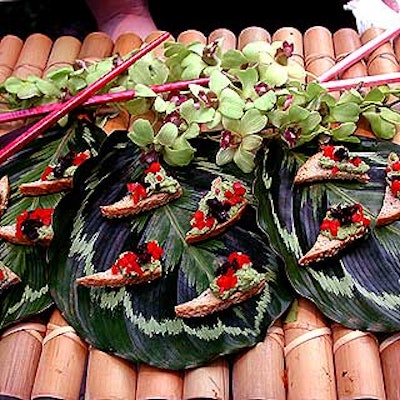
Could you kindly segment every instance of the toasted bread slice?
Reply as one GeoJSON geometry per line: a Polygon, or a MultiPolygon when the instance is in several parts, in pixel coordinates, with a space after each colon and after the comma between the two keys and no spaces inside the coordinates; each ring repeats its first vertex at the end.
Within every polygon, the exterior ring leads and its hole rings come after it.
{"type": "Polygon", "coordinates": [[[385,191],[383,202],[380,210],[376,219],[376,226],[381,226],[389,224],[395,221],[400,218],[400,199],[394,196],[391,190],[389,185],[387,185],[385,191]]]}
{"type": "Polygon", "coordinates": [[[20,184],[19,189],[20,193],[25,196],[37,196],[55,193],[63,191],[72,189],[73,183],[73,178],[71,177],[54,180],[39,180],[31,182],[20,184]]]}
{"type": "Polygon", "coordinates": [[[162,271],[161,266],[156,268],[152,271],[146,269],[142,275],[134,274],[113,274],[110,269],[90,275],[84,276],[76,279],[76,283],[84,286],[91,287],[120,287],[130,285],[139,284],[151,281],[161,277],[162,271]]]}
{"type": "Polygon", "coordinates": [[[133,202],[131,195],[127,195],[120,200],[110,205],[100,206],[100,210],[103,215],[109,218],[116,218],[139,214],[139,213],[160,207],[180,197],[184,193],[180,186],[175,193],[158,192],[143,199],[136,203],[133,202]]]}
{"type": "Polygon", "coordinates": [[[10,187],[9,180],[7,174],[0,179],[0,216],[3,214],[7,207],[10,194],[10,187]]]}
{"type": "Polygon", "coordinates": [[[338,171],[334,172],[329,168],[324,168],[319,165],[319,161],[322,156],[324,152],[320,151],[309,158],[298,170],[294,179],[294,183],[297,184],[307,183],[320,181],[331,180],[353,180],[365,183],[370,180],[368,173],[352,173],[345,171],[338,171]]]}
{"type": "Polygon", "coordinates": [[[0,226],[0,238],[1,238],[11,243],[18,245],[34,245],[39,244],[45,246],[49,245],[53,238],[53,234],[50,234],[38,241],[33,241],[26,237],[21,238],[16,236],[17,231],[17,227],[16,223],[11,225],[0,226]]]}
{"type": "Polygon", "coordinates": [[[211,289],[208,289],[197,297],[187,302],[175,306],[175,312],[176,316],[186,318],[197,317],[201,317],[220,311],[224,310],[235,304],[240,303],[260,293],[264,288],[266,284],[265,280],[263,280],[245,292],[235,292],[232,296],[225,300],[219,298],[214,295],[211,289]]]}
{"type": "Polygon", "coordinates": [[[20,282],[21,282],[21,278],[9,268],[8,267],[4,265],[0,265],[0,293],[4,290],[20,282]]]}
{"type": "Polygon", "coordinates": [[[323,234],[319,234],[314,244],[310,250],[299,259],[298,263],[302,266],[306,266],[312,263],[321,261],[328,258],[337,255],[341,251],[357,240],[365,236],[369,231],[368,227],[361,226],[359,230],[353,235],[351,235],[342,240],[338,239],[331,239],[323,234]]]}
{"type": "Polygon", "coordinates": [[[186,243],[193,243],[198,242],[212,238],[222,233],[231,226],[235,224],[240,218],[244,212],[249,202],[245,199],[242,205],[234,216],[228,220],[220,224],[218,224],[213,228],[203,234],[187,234],[185,238],[186,243]]]}

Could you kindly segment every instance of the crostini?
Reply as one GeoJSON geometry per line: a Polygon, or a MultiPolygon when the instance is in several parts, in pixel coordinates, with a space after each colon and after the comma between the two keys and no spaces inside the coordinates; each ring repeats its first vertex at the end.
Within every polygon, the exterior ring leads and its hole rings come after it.
{"type": "Polygon", "coordinates": [[[368,173],[370,166],[358,156],[352,156],[347,148],[341,145],[336,146],[332,145],[324,145],[320,151],[309,158],[298,170],[294,179],[294,184],[300,184],[328,180],[351,180],[366,183],[371,179],[368,173]]]}
{"type": "Polygon", "coordinates": [[[248,255],[240,252],[233,252],[228,257],[227,261],[217,269],[215,278],[211,282],[209,288],[207,289],[197,297],[187,302],[179,304],[175,306],[175,312],[176,316],[184,318],[201,317],[215,313],[226,309],[236,304],[241,303],[260,293],[266,286],[265,275],[255,270],[251,260],[248,255]]]}
{"type": "Polygon", "coordinates": [[[298,261],[299,266],[306,266],[312,263],[315,263],[336,255],[347,247],[352,243],[368,234],[371,221],[368,217],[364,215],[362,204],[356,203],[349,205],[335,205],[329,208],[320,226],[320,231],[312,248],[303,255],[298,261]]]}
{"type": "Polygon", "coordinates": [[[52,220],[54,209],[52,208],[39,208],[32,210],[26,210],[16,217],[16,224],[0,226],[0,238],[17,245],[35,245],[37,244],[45,246],[49,245],[53,237],[52,220]]]}
{"type": "Polygon", "coordinates": [[[77,152],[71,151],[64,156],[59,158],[57,163],[47,166],[40,179],[32,182],[23,183],[19,187],[20,193],[25,196],[37,196],[60,192],[63,191],[72,189],[73,185],[73,175],[78,166],[80,165],[91,156],[90,150],[87,150],[83,152],[77,152]]]}
{"type": "Polygon", "coordinates": [[[113,265],[107,270],[84,276],[76,279],[77,284],[89,287],[119,287],[149,282],[161,277],[162,273],[161,258],[163,254],[163,250],[159,245],[157,240],[146,242],[143,246],[139,246],[135,251],[126,251],[121,253],[113,265]]]}
{"type": "Polygon", "coordinates": [[[220,177],[216,177],[211,184],[211,188],[200,200],[198,206],[190,221],[191,227],[185,236],[186,243],[193,243],[209,239],[223,233],[229,227],[236,223],[242,215],[249,202],[246,198],[246,189],[240,181],[235,181],[225,180],[220,177]]]}
{"type": "Polygon", "coordinates": [[[176,179],[168,175],[159,162],[153,162],[145,171],[143,183],[137,182],[131,182],[127,183],[127,189],[128,193],[120,200],[112,204],[100,206],[100,211],[105,217],[114,218],[136,215],[142,212],[161,207],[162,206],[182,196],[183,192],[182,187],[176,179]]]}
{"type": "Polygon", "coordinates": [[[10,194],[10,185],[9,180],[7,175],[6,175],[1,178],[0,179],[0,216],[4,213],[8,205],[9,198],[10,194]]]}
{"type": "Polygon", "coordinates": [[[21,282],[21,278],[9,268],[1,262],[0,263],[0,294],[5,290],[10,287],[17,284],[17,283],[21,282]]]}
{"type": "Polygon", "coordinates": [[[399,219],[400,217],[400,159],[398,154],[392,152],[388,155],[386,171],[386,180],[385,191],[381,209],[380,209],[376,219],[376,226],[381,226],[389,224],[399,219]]]}

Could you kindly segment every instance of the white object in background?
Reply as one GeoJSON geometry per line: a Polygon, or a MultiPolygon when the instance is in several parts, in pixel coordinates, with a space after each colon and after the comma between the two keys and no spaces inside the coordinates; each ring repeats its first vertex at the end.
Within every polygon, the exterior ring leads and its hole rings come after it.
{"type": "Polygon", "coordinates": [[[400,0],[351,0],[342,7],[346,10],[352,11],[353,14],[356,20],[357,29],[359,34],[361,34],[370,27],[377,27],[385,29],[390,29],[400,25],[400,15],[397,11],[400,7],[400,0]]]}

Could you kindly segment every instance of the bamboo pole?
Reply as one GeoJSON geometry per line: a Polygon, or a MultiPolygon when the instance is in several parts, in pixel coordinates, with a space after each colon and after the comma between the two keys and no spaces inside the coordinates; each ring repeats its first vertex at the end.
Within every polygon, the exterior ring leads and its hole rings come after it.
{"type": "Polygon", "coordinates": [[[288,385],[287,400],[337,400],[332,345],[331,330],[322,314],[312,302],[303,298],[299,298],[297,304],[297,316],[295,321],[287,320],[284,322],[285,344],[285,357],[288,385]]]}
{"type": "Polygon", "coordinates": [[[289,60],[289,62],[295,62],[299,64],[303,69],[305,66],[304,53],[303,36],[301,32],[297,29],[292,27],[283,27],[274,32],[272,36],[272,41],[286,41],[293,44],[294,47],[292,55],[289,60]]]}
{"type": "Polygon", "coordinates": [[[182,393],[183,379],[182,372],[178,371],[166,370],[155,367],[145,364],[141,364],[138,369],[136,395],[136,400],[151,400],[155,399],[160,400],[182,400],[182,393]]]}
{"type": "Polygon", "coordinates": [[[400,400],[400,332],[391,335],[381,342],[380,347],[379,347],[385,386],[387,400],[400,400]]]}
{"type": "Polygon", "coordinates": [[[335,60],[332,34],[328,29],[322,26],[315,26],[306,30],[303,36],[304,47],[305,65],[306,70],[312,75],[307,78],[307,81],[311,81],[331,68],[335,65],[335,60]]]}
{"type": "Polygon", "coordinates": [[[31,400],[43,397],[52,397],[57,399],[70,400],[74,400],[78,399],[81,388],[82,380],[84,374],[88,350],[86,345],[77,335],[72,327],[68,325],[59,311],[55,310],[51,316],[48,324],[46,335],[43,341],[43,348],[39,362],[33,387],[31,400]]]}
{"type": "Polygon", "coordinates": [[[12,35],[6,35],[1,39],[0,44],[0,83],[4,82],[12,73],[18,59],[20,53],[23,46],[23,40],[16,36],[12,35]]]}
{"type": "Polygon", "coordinates": [[[80,51],[78,55],[78,59],[89,61],[96,62],[111,55],[114,45],[114,44],[110,37],[106,34],[102,32],[94,32],[87,34],[83,41],[80,51]]]}
{"type": "Polygon", "coordinates": [[[227,29],[223,28],[219,28],[214,30],[209,34],[208,39],[208,43],[211,43],[215,41],[220,40],[221,42],[220,47],[223,53],[224,52],[228,50],[235,49],[236,49],[237,43],[237,39],[234,33],[231,31],[227,29]]]}
{"type": "Polygon", "coordinates": [[[127,361],[94,348],[90,348],[89,353],[86,378],[85,395],[85,400],[98,400],[102,399],[113,400],[136,400],[136,394],[137,373],[135,365],[127,361]]]}
{"type": "Polygon", "coordinates": [[[185,370],[184,377],[183,396],[183,400],[195,400],[199,399],[222,400],[229,400],[229,364],[225,358],[221,357],[203,366],[191,369],[185,370]]]}
{"type": "Polygon", "coordinates": [[[271,36],[269,32],[265,29],[260,27],[255,26],[251,26],[242,30],[239,34],[237,44],[238,49],[241,50],[248,44],[252,42],[259,41],[264,41],[270,44],[271,40],[271,36]]]}
{"type": "Polygon", "coordinates": [[[61,36],[54,41],[48,60],[46,66],[44,70],[43,76],[45,76],[50,72],[65,67],[69,67],[73,66],[77,58],[82,45],[80,41],[76,38],[72,36],[61,36]]]}
{"type": "Polygon", "coordinates": [[[338,396],[338,400],[354,400],[359,399],[386,400],[383,376],[380,359],[378,342],[376,338],[373,334],[356,330],[352,330],[344,327],[334,322],[331,327],[332,329],[334,342],[333,346],[337,388],[338,396]]]}
{"type": "Polygon", "coordinates": [[[12,326],[4,331],[0,338],[0,397],[2,395],[21,400],[30,400],[36,372],[42,349],[42,342],[46,329],[44,324],[36,322],[24,322],[12,326]]]}
{"type": "Polygon", "coordinates": [[[177,42],[184,44],[190,44],[195,42],[199,42],[203,44],[207,44],[207,39],[205,35],[201,32],[200,31],[191,29],[192,30],[186,30],[180,33],[177,38],[177,42]]]}
{"type": "Polygon", "coordinates": [[[281,322],[277,321],[273,326],[269,328],[264,340],[248,350],[243,352],[236,357],[233,362],[232,373],[232,393],[234,399],[286,400],[285,376],[284,347],[284,334],[281,322]]]}

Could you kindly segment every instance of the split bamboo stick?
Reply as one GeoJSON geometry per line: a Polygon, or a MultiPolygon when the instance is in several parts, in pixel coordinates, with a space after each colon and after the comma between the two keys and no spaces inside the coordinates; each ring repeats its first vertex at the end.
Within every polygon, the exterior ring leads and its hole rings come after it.
{"type": "Polygon", "coordinates": [[[284,321],[285,345],[285,356],[288,386],[287,400],[337,400],[332,345],[331,330],[322,314],[312,302],[303,298],[299,298],[297,305],[297,316],[295,321],[284,321]]]}
{"type": "Polygon", "coordinates": [[[379,347],[385,386],[387,400],[396,400],[400,399],[400,332],[395,334],[391,335],[381,342],[379,347]]]}
{"type": "Polygon", "coordinates": [[[0,338],[0,396],[6,396],[21,400],[30,400],[32,388],[34,383],[36,371],[42,351],[42,341],[47,327],[43,323],[33,322],[24,322],[12,326],[4,331],[0,338]]]}
{"type": "Polygon", "coordinates": [[[177,42],[184,44],[190,44],[195,42],[199,42],[203,44],[207,44],[207,39],[205,35],[200,31],[192,29],[188,30],[186,30],[180,33],[177,38],[177,42]]]}
{"type": "Polygon", "coordinates": [[[89,61],[96,62],[111,55],[114,45],[114,44],[110,37],[106,34],[102,32],[92,32],[87,35],[84,39],[78,55],[78,59],[89,61]]]}
{"type": "Polygon", "coordinates": [[[219,400],[229,400],[229,365],[226,359],[221,357],[203,366],[186,370],[184,374],[183,400],[196,400],[200,399],[219,400]]]}
{"type": "Polygon", "coordinates": [[[264,340],[248,350],[241,353],[234,359],[232,370],[232,389],[233,399],[260,400],[286,400],[284,349],[284,334],[281,322],[277,321],[273,326],[269,328],[264,340]]]}
{"type": "Polygon", "coordinates": [[[141,364],[138,369],[136,393],[136,400],[181,400],[182,398],[183,379],[182,372],[178,371],[166,370],[155,367],[145,364],[141,364]]]}
{"type": "Polygon", "coordinates": [[[303,36],[305,63],[305,69],[312,75],[307,78],[308,82],[316,79],[315,78],[327,71],[335,65],[335,60],[332,34],[328,29],[322,26],[315,26],[306,30],[303,36]]]}
{"type": "Polygon", "coordinates": [[[74,330],[65,320],[59,311],[55,310],[51,316],[48,324],[46,335],[43,341],[43,348],[39,362],[33,387],[31,400],[43,397],[49,397],[66,400],[74,400],[78,399],[85,370],[87,354],[88,353],[87,346],[78,336],[74,330]]]}
{"type": "MultiPolygon", "coordinates": [[[[154,40],[161,36],[161,35],[166,33],[164,31],[156,30],[147,35],[144,41],[144,43],[149,43],[154,40]]],[[[156,47],[152,50],[152,54],[162,59],[164,56],[164,43],[162,43],[156,47]]],[[[166,40],[166,42],[171,41],[175,41],[175,39],[171,34],[166,40]]]]}
{"type": "Polygon", "coordinates": [[[383,376],[380,359],[378,342],[375,336],[371,333],[348,329],[337,323],[333,323],[331,327],[334,341],[333,347],[338,397],[339,400],[354,400],[359,399],[382,400],[386,399],[383,376]]]}
{"type": "Polygon", "coordinates": [[[94,348],[90,348],[89,353],[86,377],[85,396],[85,400],[136,400],[136,395],[137,372],[135,365],[118,357],[103,352],[94,348]]]}

